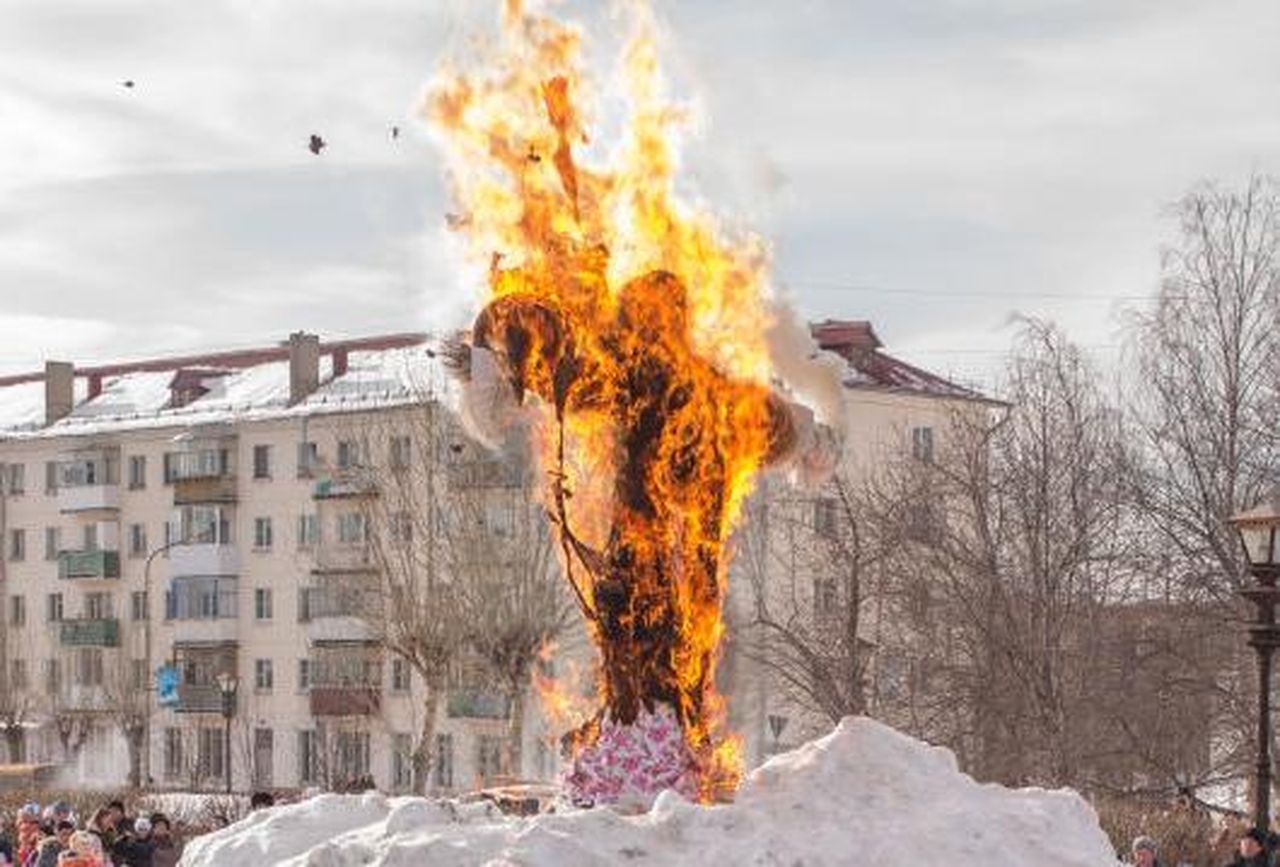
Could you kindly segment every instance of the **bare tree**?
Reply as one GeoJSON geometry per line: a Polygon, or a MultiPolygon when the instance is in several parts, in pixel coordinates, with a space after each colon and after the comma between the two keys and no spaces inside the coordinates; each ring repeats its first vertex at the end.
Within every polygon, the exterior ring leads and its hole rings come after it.
{"type": "Polygon", "coordinates": [[[1089,672],[1100,663],[1097,631],[1105,605],[1125,598],[1127,574],[1122,535],[1127,524],[1122,481],[1126,465],[1120,416],[1097,385],[1098,375],[1055,328],[1029,321],[1017,340],[1007,376],[1008,411],[994,421],[986,414],[957,413],[934,462],[915,461],[898,491],[908,496],[896,508],[907,520],[897,571],[903,598],[913,600],[917,618],[935,621],[950,634],[924,633],[928,643],[950,648],[933,689],[945,693],[960,716],[948,723],[961,756],[980,776],[1012,782],[1073,783],[1089,759],[1088,710],[1094,700],[1089,672]]]}
{"type": "Polygon", "coordinates": [[[445,548],[451,573],[458,582],[470,649],[483,659],[506,699],[509,726],[505,765],[513,774],[522,774],[526,700],[540,651],[561,636],[578,619],[577,608],[559,572],[551,528],[526,470],[527,462],[512,452],[488,454],[471,443],[457,453],[462,459],[451,464],[450,505],[444,526],[445,548]]]}
{"type": "Polygon", "coordinates": [[[872,650],[866,638],[863,612],[874,587],[874,574],[890,550],[878,515],[870,516],[865,498],[848,473],[841,470],[815,496],[766,478],[748,505],[745,525],[739,538],[738,553],[752,589],[752,612],[748,621],[751,637],[745,653],[779,682],[796,704],[835,723],[847,715],[866,713],[866,677],[872,650]]]}
{"type": "Polygon", "coordinates": [[[105,661],[101,691],[102,698],[101,715],[112,723],[119,731],[126,743],[128,762],[127,785],[135,789],[140,788],[143,782],[141,778],[142,756],[146,731],[149,696],[144,670],[139,672],[123,650],[117,650],[111,653],[111,658],[105,661]]]}
{"type": "MultiPolygon", "coordinates": [[[[1280,186],[1275,179],[1254,176],[1239,190],[1205,183],[1190,191],[1175,207],[1180,233],[1177,243],[1164,252],[1162,285],[1150,310],[1135,316],[1129,326],[1136,374],[1131,383],[1133,415],[1141,437],[1140,462],[1133,476],[1133,494],[1147,520],[1141,537],[1149,564],[1150,592],[1190,606],[1219,631],[1240,635],[1240,622],[1251,614],[1235,593],[1248,578],[1240,547],[1224,520],[1234,512],[1255,505],[1275,482],[1280,452],[1280,401],[1277,392],[1280,376],[1280,186]]],[[[1252,664],[1242,640],[1223,656],[1218,674],[1210,685],[1221,724],[1219,744],[1235,748],[1223,751],[1224,766],[1242,770],[1247,760],[1253,685],[1246,668],[1252,664]]]]}
{"type": "Polygon", "coordinates": [[[373,494],[360,500],[369,553],[378,573],[377,585],[348,588],[358,602],[361,617],[385,651],[403,658],[419,678],[423,691],[420,725],[412,755],[414,792],[424,794],[429,783],[436,722],[451,666],[464,644],[466,629],[458,584],[449,572],[441,527],[444,522],[446,482],[440,468],[442,457],[448,450],[457,427],[432,392],[424,392],[413,406],[385,413],[353,433],[369,446],[387,450],[387,460],[366,460],[348,470],[373,494]]]}

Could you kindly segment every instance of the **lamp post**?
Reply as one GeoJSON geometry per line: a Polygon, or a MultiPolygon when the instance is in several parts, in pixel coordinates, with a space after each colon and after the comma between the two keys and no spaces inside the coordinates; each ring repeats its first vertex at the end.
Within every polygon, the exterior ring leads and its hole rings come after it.
{"type": "Polygon", "coordinates": [[[1270,829],[1270,793],[1272,772],[1270,695],[1272,658],[1276,648],[1280,646],[1280,628],[1276,622],[1276,606],[1280,596],[1277,580],[1280,575],[1280,494],[1273,494],[1257,506],[1232,517],[1228,521],[1237,529],[1246,554],[1255,584],[1241,591],[1241,595],[1257,607],[1257,620],[1249,629],[1249,645],[1254,648],[1258,662],[1257,760],[1255,786],[1254,823],[1257,828],[1270,829]]]}
{"type": "Polygon", "coordinates": [[[230,794],[232,790],[231,743],[231,722],[234,715],[238,682],[234,674],[227,672],[221,672],[216,679],[222,700],[222,713],[225,725],[224,762],[226,777],[226,793],[230,794]]]}

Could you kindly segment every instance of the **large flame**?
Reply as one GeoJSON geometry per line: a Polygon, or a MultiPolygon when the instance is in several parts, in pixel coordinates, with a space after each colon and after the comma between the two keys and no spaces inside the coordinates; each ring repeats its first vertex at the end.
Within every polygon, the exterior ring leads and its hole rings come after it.
{"type": "MultiPolygon", "coordinates": [[[[472,329],[475,346],[492,350],[521,400],[528,394],[540,409],[539,444],[549,480],[545,500],[561,535],[566,568],[601,654],[603,712],[624,724],[662,704],[674,711],[699,770],[703,798],[715,798],[736,786],[741,766],[736,741],[725,733],[724,703],[715,686],[715,666],[723,628],[727,540],[758,469],[787,444],[786,412],[772,395],[767,347],[766,248],[753,237],[728,232],[710,214],[687,206],[675,196],[676,134],[686,113],[665,98],[654,26],[645,4],[633,4],[635,29],[626,46],[621,72],[624,119],[620,144],[607,154],[589,141],[589,110],[597,104],[582,67],[582,34],[574,27],[506,0],[499,40],[482,49],[478,66],[442,70],[429,96],[429,116],[444,138],[456,209],[450,220],[489,266],[490,301],[472,329]]],[[[589,744],[599,726],[589,723],[577,732],[577,745],[589,744]]]]}

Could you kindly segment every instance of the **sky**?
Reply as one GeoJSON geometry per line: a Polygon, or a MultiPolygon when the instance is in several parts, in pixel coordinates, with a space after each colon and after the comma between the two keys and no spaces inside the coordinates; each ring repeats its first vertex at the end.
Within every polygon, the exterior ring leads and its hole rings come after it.
{"type": "MultiPolygon", "coordinates": [[[[1122,316],[1158,286],[1161,246],[1177,239],[1169,206],[1202,178],[1238,185],[1252,172],[1280,172],[1280,51],[1280,4],[1272,0],[788,0],[655,0],[675,93],[696,106],[698,121],[684,156],[682,187],[736,225],[749,226],[771,242],[775,290],[808,318],[869,318],[890,352],[962,381],[990,385],[1020,314],[1051,319],[1104,362],[1119,349],[1122,316]]],[[[494,29],[497,0],[0,0],[0,373],[38,369],[48,357],[86,363],[274,343],[300,328],[338,337],[463,325],[478,300],[444,228],[448,208],[437,147],[419,114],[422,91],[442,56],[464,54],[469,34],[494,29]],[[318,158],[305,147],[312,132],[329,142],[318,158]]],[[[603,0],[561,3],[610,53],[621,27],[603,0]]]]}

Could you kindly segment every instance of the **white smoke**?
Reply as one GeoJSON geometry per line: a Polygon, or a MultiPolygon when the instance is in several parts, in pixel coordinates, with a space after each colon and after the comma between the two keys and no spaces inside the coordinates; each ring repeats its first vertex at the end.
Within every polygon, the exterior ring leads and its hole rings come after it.
{"type": "Polygon", "coordinates": [[[776,375],[792,393],[813,410],[819,422],[831,428],[840,438],[844,437],[846,420],[843,399],[842,380],[847,368],[843,359],[818,347],[806,325],[789,304],[779,301],[774,303],[772,321],[766,333],[767,345],[776,375]]]}

